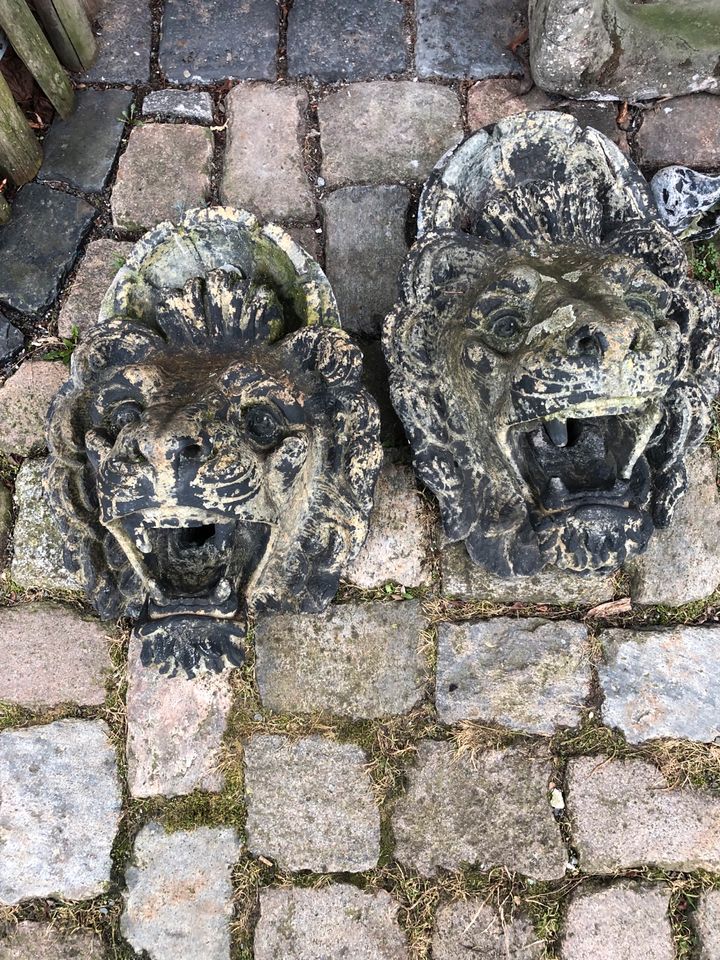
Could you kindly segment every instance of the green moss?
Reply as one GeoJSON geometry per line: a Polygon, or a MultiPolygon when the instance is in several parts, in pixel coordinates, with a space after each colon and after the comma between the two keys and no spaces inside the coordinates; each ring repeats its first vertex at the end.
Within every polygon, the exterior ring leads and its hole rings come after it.
{"type": "Polygon", "coordinates": [[[720,295],[720,250],[714,242],[706,241],[695,246],[694,255],[692,262],[692,269],[694,277],[709,286],[716,294],[720,295]]]}

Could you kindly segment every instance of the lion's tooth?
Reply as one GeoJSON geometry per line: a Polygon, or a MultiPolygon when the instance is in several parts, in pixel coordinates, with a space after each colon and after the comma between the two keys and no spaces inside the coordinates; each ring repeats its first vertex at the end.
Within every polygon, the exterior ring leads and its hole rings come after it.
{"type": "Polygon", "coordinates": [[[147,528],[143,526],[137,531],[136,538],[136,547],[144,554],[150,554],[152,551],[152,546],[148,535],[147,528]]]}
{"type": "Polygon", "coordinates": [[[544,426],[547,434],[553,444],[558,447],[565,447],[568,442],[567,420],[555,418],[544,422],[544,426]]]}
{"type": "Polygon", "coordinates": [[[548,487],[548,492],[551,494],[559,497],[564,496],[569,492],[563,480],[560,477],[554,476],[549,478],[548,487]]]}
{"type": "Polygon", "coordinates": [[[218,582],[213,591],[212,598],[218,602],[223,602],[230,596],[232,589],[230,582],[224,578],[218,582]]]}

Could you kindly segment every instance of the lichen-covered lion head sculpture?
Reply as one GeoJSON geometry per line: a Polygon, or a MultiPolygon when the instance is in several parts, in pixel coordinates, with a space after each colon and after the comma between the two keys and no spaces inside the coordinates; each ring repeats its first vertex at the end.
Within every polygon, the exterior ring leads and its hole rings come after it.
{"type": "Polygon", "coordinates": [[[548,112],[511,117],[467,139],[442,159],[426,186],[420,205],[420,235],[402,273],[402,298],[385,323],[384,340],[393,402],[409,436],[418,475],[438,498],[447,537],[464,541],[471,558],[497,575],[533,574],[548,564],[580,573],[616,569],[626,558],[643,550],[654,528],[666,526],[686,485],[684,458],[701,442],[709,426],[709,406],[718,389],[720,319],[717,302],[702,285],[689,279],[683,248],[660,223],[642,176],[609,140],[593,129],[583,129],[569,116],[548,112]]]}
{"type": "Polygon", "coordinates": [[[163,224],[140,240],[106,295],[99,319],[73,354],[71,380],[56,398],[50,420],[51,465],[48,487],[63,521],[67,553],[101,617],[126,614],[148,622],[147,658],[161,660],[169,648],[185,648],[186,667],[231,654],[233,632],[222,627],[244,619],[247,612],[320,610],[333,598],[342,569],[363,543],[381,456],[377,407],[361,384],[361,355],[339,328],[335,301],[321,269],[280,228],[260,225],[251,214],[220,208],[188,213],[179,225],[163,224]]]}

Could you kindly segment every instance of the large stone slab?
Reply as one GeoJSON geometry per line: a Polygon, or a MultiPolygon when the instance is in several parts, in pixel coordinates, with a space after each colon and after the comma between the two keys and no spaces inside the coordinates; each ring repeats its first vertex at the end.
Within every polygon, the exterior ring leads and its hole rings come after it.
{"type": "Polygon", "coordinates": [[[260,917],[255,931],[254,950],[255,960],[332,960],[409,960],[405,937],[397,921],[398,904],[383,890],[369,893],[347,884],[334,884],[321,889],[303,888],[264,889],[260,893],[260,917]]]}
{"type": "Polygon", "coordinates": [[[454,91],[441,86],[410,81],[379,81],[351,85],[331,93],[320,102],[318,108],[323,156],[322,175],[329,187],[351,182],[386,182],[390,180],[422,180],[427,176],[438,159],[462,138],[460,106],[454,91]]]}
{"type": "Polygon", "coordinates": [[[14,359],[24,346],[24,338],[22,332],[14,325],[0,312],[0,364],[4,364],[14,359]]]}
{"type": "Polygon", "coordinates": [[[31,603],[0,609],[0,700],[32,708],[67,703],[89,706],[101,706],[105,700],[105,680],[111,668],[109,654],[110,626],[80,614],[76,609],[53,603],[31,603]]]}
{"type": "Polygon", "coordinates": [[[692,915],[691,921],[699,942],[698,960],[720,960],[720,890],[712,889],[704,892],[698,901],[697,908],[692,915]]]}
{"type": "Polygon", "coordinates": [[[570,761],[568,773],[567,807],[572,817],[574,845],[578,852],[580,869],[587,873],[609,874],[646,865],[656,866],[662,869],[686,871],[701,870],[718,871],[720,867],[720,798],[709,791],[671,788],[655,766],[640,760],[614,760],[608,757],[586,757],[570,761]]]}
{"type": "Polygon", "coordinates": [[[326,0],[304,0],[291,10],[289,18],[287,46],[288,70],[290,76],[308,76],[324,82],[368,80],[405,70],[407,55],[403,32],[403,6],[393,0],[365,0],[361,3],[337,3],[326,0]]]}
{"type": "Polygon", "coordinates": [[[13,202],[13,215],[8,224],[0,228],[0,261],[3,267],[0,277],[0,302],[12,307],[23,313],[31,314],[48,307],[57,294],[61,282],[74,261],[80,244],[96,214],[95,208],[81,198],[57,191],[44,184],[32,183],[23,187],[13,202]]]}
{"type": "Polygon", "coordinates": [[[100,721],[62,720],[50,724],[18,730],[6,730],[0,734],[0,836],[3,840],[0,861],[0,903],[12,904],[31,897],[54,897],[73,900],[93,897],[105,891],[110,882],[111,849],[120,821],[121,799],[115,753],[106,724],[100,721]]]}
{"type": "Polygon", "coordinates": [[[527,3],[521,0],[458,0],[416,0],[417,27],[416,60],[418,75],[422,77],[439,77],[453,79],[522,76],[523,70],[521,63],[508,48],[510,43],[520,35],[526,26],[527,3]]]}
{"type": "Polygon", "coordinates": [[[439,716],[446,724],[468,719],[494,722],[523,732],[549,735],[561,727],[573,726],[580,723],[583,705],[590,693],[591,674],[586,626],[569,621],[548,621],[537,618],[499,618],[477,623],[440,624],[438,630],[438,659],[436,689],[436,702],[439,716]]]}
{"type": "Polygon", "coordinates": [[[107,956],[102,942],[98,936],[87,930],[62,930],[51,923],[41,922],[22,921],[12,928],[0,942],[0,960],[104,960],[107,956]]]}
{"type": "Polygon", "coordinates": [[[477,960],[482,957],[491,960],[538,960],[545,955],[543,945],[529,920],[521,916],[501,919],[491,907],[478,898],[444,905],[437,911],[432,947],[432,960],[477,960]]]}
{"type": "Polygon", "coordinates": [[[720,96],[702,94],[689,97],[683,97],[663,102],[653,110],[643,114],[643,121],[636,138],[641,164],[651,170],[674,164],[683,164],[698,170],[716,171],[720,166],[720,96]]]}
{"type": "Polygon", "coordinates": [[[70,337],[75,326],[82,335],[97,318],[101,302],[113,279],[132,249],[133,244],[105,239],[99,239],[89,244],[58,316],[58,334],[63,337],[70,337]]]}
{"type": "Polygon", "coordinates": [[[664,630],[608,630],[602,634],[604,661],[597,670],[604,698],[602,713],[605,725],[619,728],[630,743],[663,737],[712,742],[720,737],[720,630],[710,627],[677,627],[664,630]]]}
{"type": "Polygon", "coordinates": [[[145,124],[132,130],[126,150],[120,160],[117,177],[111,200],[113,223],[121,231],[140,233],[165,220],[178,221],[187,210],[205,205],[210,195],[210,172],[213,153],[213,134],[205,127],[181,124],[145,124]]]}
{"type": "Polygon", "coordinates": [[[87,89],[76,92],[76,109],[66,120],[56,117],[43,143],[44,160],[39,175],[40,180],[64,182],[84,192],[101,192],[105,187],[121,141],[126,117],[132,100],[132,94],[125,90],[102,90],[87,89]]]}
{"type": "Polygon", "coordinates": [[[344,330],[376,337],[380,336],[383,320],[399,297],[398,275],[407,252],[406,223],[410,194],[406,187],[399,185],[387,186],[355,186],[338,189],[324,199],[326,242],[326,271],[337,300],[344,330]]]}
{"type": "Polygon", "coordinates": [[[315,201],[305,170],[303,155],[303,144],[306,130],[305,115],[308,104],[307,94],[301,87],[239,84],[226,97],[227,123],[227,139],[221,193],[224,203],[250,210],[263,219],[294,219],[308,221],[315,218],[315,201]]]}
{"type": "Polygon", "coordinates": [[[165,89],[150,92],[143,100],[142,111],[142,116],[157,116],[175,119],[189,120],[204,123],[213,123],[213,101],[210,93],[203,91],[192,91],[172,89],[165,89]]]}
{"type": "Polygon", "coordinates": [[[0,422],[4,425],[0,437],[0,452],[25,457],[43,452],[46,448],[46,424],[49,407],[57,392],[69,377],[69,368],[63,363],[58,361],[26,360],[0,389],[0,422]]]}
{"type": "Polygon", "coordinates": [[[134,797],[173,796],[190,793],[194,790],[219,791],[225,782],[219,770],[223,738],[232,704],[232,695],[229,670],[218,673],[202,673],[190,679],[184,672],[174,676],[161,673],[155,663],[144,667],[140,658],[142,642],[134,632],[131,638],[128,663],[127,730],[128,779],[130,792],[134,797]],[[176,736],[175,731],[182,731],[182,736],[176,736]]]}
{"type": "Polygon", "coordinates": [[[143,827],[135,840],[132,865],[126,872],[127,891],[120,930],[136,952],[145,951],[151,960],[230,960],[230,923],[233,912],[231,869],[241,852],[241,844],[235,830],[229,827],[213,828],[203,827],[187,831],[183,830],[167,834],[161,824],[153,822],[143,827]]]}
{"type": "Polygon", "coordinates": [[[548,788],[551,772],[549,763],[532,757],[515,748],[487,751],[473,758],[457,754],[451,743],[426,741],[419,744],[417,765],[409,772],[407,793],[396,802],[392,823],[396,843],[395,856],[400,863],[426,876],[434,876],[439,869],[458,870],[470,865],[482,870],[503,866],[535,879],[555,879],[563,876],[567,857],[558,824],[554,818],[548,798],[548,788]]]}
{"type": "Polygon", "coordinates": [[[117,83],[147,83],[150,69],[151,25],[151,12],[149,4],[143,0],[112,0],[112,2],[100,4],[99,17],[99,26],[96,31],[99,49],[97,58],[91,69],[82,76],[82,80],[101,81],[117,83]]]}
{"type": "Polygon", "coordinates": [[[224,79],[275,79],[279,24],[278,4],[273,0],[245,0],[240,8],[235,0],[166,0],[164,11],[159,57],[161,69],[172,83],[211,83],[224,79]]]}
{"type": "Polygon", "coordinates": [[[278,713],[312,713],[320,711],[357,718],[372,718],[407,712],[423,698],[426,667],[421,651],[422,633],[427,627],[418,602],[343,604],[318,615],[282,615],[261,620],[256,627],[257,681],[264,706],[278,713]]]}
{"type": "Polygon", "coordinates": [[[563,960],[627,960],[631,957],[639,957],[638,948],[640,944],[642,960],[672,960],[676,956],[673,941],[673,934],[668,913],[670,891],[668,886],[630,883],[621,883],[605,889],[581,891],[570,900],[560,955],[563,960]]]}
{"type": "Polygon", "coordinates": [[[293,871],[306,870],[325,873],[340,872],[361,872],[376,866],[380,850],[380,819],[366,767],[367,759],[363,751],[355,745],[336,743],[318,736],[306,737],[296,740],[274,735],[254,735],[245,747],[245,780],[247,799],[246,845],[251,853],[275,860],[280,867],[293,871]]]}

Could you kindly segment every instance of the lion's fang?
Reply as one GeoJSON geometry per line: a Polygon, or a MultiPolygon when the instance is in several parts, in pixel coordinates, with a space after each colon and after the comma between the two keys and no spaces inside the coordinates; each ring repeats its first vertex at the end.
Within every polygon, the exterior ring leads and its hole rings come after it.
{"type": "Polygon", "coordinates": [[[553,419],[544,422],[544,427],[547,434],[552,443],[558,447],[563,447],[567,446],[568,440],[567,420],[553,419]]]}

